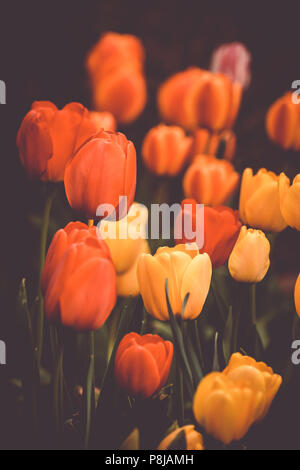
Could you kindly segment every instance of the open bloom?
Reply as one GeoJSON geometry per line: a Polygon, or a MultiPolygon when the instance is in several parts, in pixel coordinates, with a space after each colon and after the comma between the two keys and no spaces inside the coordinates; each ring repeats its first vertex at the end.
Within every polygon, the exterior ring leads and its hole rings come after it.
{"type": "Polygon", "coordinates": [[[102,326],[111,312],[116,302],[116,272],[110,257],[109,250],[104,241],[97,239],[95,230],[89,230],[84,224],[74,223],[68,225],[65,229],[58,231],[50,246],[43,271],[42,285],[45,301],[45,313],[50,321],[60,322],[65,326],[71,327],[77,330],[96,330],[102,326]]]}
{"type": "Polygon", "coordinates": [[[115,359],[115,376],[120,386],[124,388],[134,397],[150,398],[154,393],[159,391],[164,386],[167,381],[172,363],[173,357],[173,345],[170,341],[165,341],[157,335],[153,335],[149,334],[142,336],[135,333],[128,333],[122,340],[118,348],[115,359]]]}
{"type": "Polygon", "coordinates": [[[69,202],[72,208],[83,213],[90,218],[100,218],[111,213],[113,210],[118,208],[121,198],[127,197],[127,211],[132,203],[134,198],[136,183],[136,152],[133,143],[126,138],[124,134],[101,131],[89,139],[78,151],[70,163],[66,166],[64,181],[66,194],[69,202]],[[107,206],[106,214],[96,211],[100,205],[107,206]]]}
{"type": "Polygon", "coordinates": [[[63,181],[66,163],[71,159],[78,148],[91,136],[96,132],[96,127],[89,114],[88,110],[78,103],[70,103],[60,110],[52,103],[47,101],[37,101],[32,104],[31,109],[24,118],[19,129],[17,136],[17,145],[19,149],[21,161],[27,172],[31,178],[38,178],[44,181],[63,181]]]}
{"type": "Polygon", "coordinates": [[[164,120],[170,123],[179,125],[187,129],[194,129],[198,127],[206,127],[212,130],[217,131],[224,129],[228,129],[232,127],[236,118],[240,106],[242,90],[241,86],[238,82],[233,83],[231,79],[224,74],[214,73],[194,67],[191,67],[184,71],[177,73],[165,81],[161,86],[158,93],[158,105],[160,113],[164,120]]]}
{"type": "Polygon", "coordinates": [[[115,132],[117,127],[116,120],[112,113],[108,112],[103,112],[91,111],[90,113],[90,117],[93,121],[96,127],[98,133],[102,128],[106,131],[115,132]]]}
{"type": "Polygon", "coordinates": [[[192,156],[195,157],[199,155],[211,155],[231,161],[234,157],[236,149],[236,136],[232,130],[225,130],[221,132],[211,132],[207,129],[203,128],[195,129],[194,136],[194,141],[192,149],[192,156]]]}
{"type": "Polygon", "coordinates": [[[295,228],[299,231],[300,229],[300,213],[299,209],[300,205],[300,173],[294,178],[292,186],[288,177],[283,173],[281,173],[279,181],[279,185],[280,207],[282,215],[285,221],[290,227],[295,228]]]}
{"type": "Polygon", "coordinates": [[[244,44],[237,42],[224,44],[219,47],[213,52],[210,69],[215,73],[223,73],[231,78],[233,82],[239,82],[243,89],[248,88],[251,80],[251,73],[250,69],[251,61],[251,54],[245,46],[244,44]]]}
{"type": "Polygon", "coordinates": [[[288,149],[292,149],[296,151],[300,150],[300,138],[299,134],[300,124],[300,109],[298,105],[292,101],[292,93],[288,92],[283,96],[276,100],[270,107],[266,117],[266,128],[268,136],[272,141],[286,150],[288,149]]]}
{"type": "Polygon", "coordinates": [[[184,432],[185,436],[186,446],[183,450],[204,450],[204,446],[203,439],[202,435],[196,430],[194,425],[187,425],[176,429],[166,436],[158,446],[158,450],[168,450],[171,445],[181,432],[184,432]]]}
{"type": "Polygon", "coordinates": [[[146,83],[143,70],[144,66],[144,49],[140,40],[136,36],[109,32],[102,36],[98,42],[92,49],[88,55],[86,64],[91,84],[95,108],[100,111],[108,111],[112,113],[120,123],[129,123],[138,117],[143,110],[146,103],[147,97],[146,83]]]}
{"type": "Polygon", "coordinates": [[[260,230],[248,229],[244,225],[241,230],[237,241],[233,249],[229,258],[228,266],[231,276],[237,281],[241,282],[256,283],[262,281],[268,271],[270,264],[269,253],[270,255],[270,244],[264,233],[260,230]]]}
{"type": "Polygon", "coordinates": [[[212,271],[212,267],[210,259],[207,254],[200,254],[196,245],[187,246],[183,245],[178,245],[173,248],[164,247],[159,248],[154,256],[148,254],[140,256],[137,271],[140,290],[147,312],[159,320],[166,321],[169,319],[169,315],[167,305],[165,287],[165,282],[168,278],[169,299],[173,313],[178,316],[182,315],[183,303],[188,293],[189,298],[185,308],[184,319],[195,319],[200,315],[208,293],[210,286],[212,271]]]}
{"type": "Polygon", "coordinates": [[[260,169],[256,175],[253,175],[253,170],[249,168],[244,170],[241,186],[239,209],[241,220],[252,227],[261,229],[268,232],[281,232],[286,228],[287,224],[284,219],[280,208],[279,187],[279,176],[272,172],[265,169],[260,169]]]}
{"type": "Polygon", "coordinates": [[[224,160],[220,160],[212,156],[202,155],[195,158],[193,162],[188,168],[184,176],[183,183],[183,189],[186,197],[195,199],[198,203],[216,206],[224,204],[236,190],[239,180],[240,175],[235,170],[233,166],[230,162],[224,160]]]}
{"type": "Polygon", "coordinates": [[[300,319],[300,273],[295,284],[294,296],[296,311],[300,319]]]}
{"type": "Polygon", "coordinates": [[[168,126],[161,124],[149,130],[144,140],[142,148],[142,155],[145,163],[149,170],[158,175],[164,175],[175,176],[180,172],[187,161],[190,154],[192,143],[192,138],[186,136],[184,131],[180,127],[174,126],[168,126]]]}
{"type": "Polygon", "coordinates": [[[258,363],[252,358],[237,353],[232,356],[228,366],[222,373],[216,372],[207,375],[200,383],[195,394],[193,408],[196,421],[205,428],[206,432],[227,445],[233,441],[242,439],[254,423],[263,419],[267,413],[283,379],[264,363],[258,363]]]}
{"type": "Polygon", "coordinates": [[[126,217],[116,222],[104,220],[100,223],[100,235],[105,241],[109,248],[111,255],[117,274],[117,291],[119,296],[137,296],[139,293],[139,287],[137,277],[137,264],[140,254],[145,253],[149,253],[150,251],[146,237],[146,230],[148,219],[148,211],[146,207],[137,203],[133,203],[126,217]]]}
{"type": "Polygon", "coordinates": [[[208,254],[212,262],[213,268],[217,268],[225,264],[237,240],[242,225],[239,219],[238,211],[235,211],[228,207],[222,206],[211,207],[207,206],[204,207],[204,219],[197,219],[197,204],[195,200],[191,199],[187,199],[181,202],[182,210],[176,219],[176,226],[179,222],[182,226],[181,232],[183,237],[177,241],[180,243],[190,243],[202,239],[200,231],[202,231],[204,238],[204,245],[199,247],[200,252],[208,254]],[[185,226],[187,223],[195,234],[195,237],[189,240],[185,238],[185,226]]]}

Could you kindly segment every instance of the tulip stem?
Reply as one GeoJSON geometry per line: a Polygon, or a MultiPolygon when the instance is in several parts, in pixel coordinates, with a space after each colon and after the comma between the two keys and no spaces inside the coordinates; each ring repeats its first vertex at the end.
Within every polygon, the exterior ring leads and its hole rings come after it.
{"type": "Polygon", "coordinates": [[[252,283],[250,286],[251,300],[251,309],[252,323],[255,327],[257,323],[256,308],[256,283],[252,283]]]}
{"type": "Polygon", "coordinates": [[[183,426],[184,424],[184,399],[183,378],[183,374],[179,363],[179,359],[177,356],[176,361],[177,380],[178,384],[178,405],[179,411],[178,409],[179,415],[179,426],[183,426]]]}
{"type": "Polygon", "coordinates": [[[85,425],[84,434],[84,449],[87,450],[89,445],[92,420],[95,412],[95,354],[94,333],[93,331],[88,334],[88,368],[85,386],[83,391],[84,413],[85,420],[84,427],[85,425]]]}
{"type": "Polygon", "coordinates": [[[226,321],[223,309],[220,298],[219,297],[218,291],[215,279],[213,278],[211,283],[212,289],[215,299],[219,313],[223,323],[224,325],[226,322],[226,321]]]}
{"type": "Polygon", "coordinates": [[[54,366],[53,383],[53,397],[54,409],[56,428],[56,433],[61,436],[63,429],[63,425],[64,421],[63,414],[63,343],[62,338],[59,338],[59,343],[54,366]]]}
{"type": "Polygon", "coordinates": [[[40,368],[41,361],[42,355],[43,344],[44,324],[44,305],[43,298],[41,290],[41,279],[45,260],[48,232],[50,216],[51,209],[52,205],[56,192],[56,188],[51,191],[47,198],[45,203],[41,229],[40,242],[39,268],[38,293],[38,306],[37,329],[37,334],[36,343],[37,355],[38,367],[40,368]]]}

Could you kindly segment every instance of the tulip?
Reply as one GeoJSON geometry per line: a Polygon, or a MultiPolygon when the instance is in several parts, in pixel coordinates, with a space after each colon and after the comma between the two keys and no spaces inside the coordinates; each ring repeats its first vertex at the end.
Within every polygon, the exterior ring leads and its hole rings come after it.
{"type": "Polygon", "coordinates": [[[68,161],[72,158],[74,154],[85,141],[96,132],[96,126],[90,118],[88,110],[78,103],[70,103],[60,110],[51,102],[33,102],[31,109],[24,118],[17,134],[17,145],[19,149],[21,161],[27,172],[30,177],[52,182],[63,181],[65,168],[68,161]]]}
{"type": "Polygon", "coordinates": [[[201,240],[200,232],[203,231],[204,235],[204,244],[199,247],[200,253],[208,253],[214,269],[224,265],[230,255],[239,235],[242,225],[239,219],[238,211],[235,211],[228,207],[221,206],[213,207],[204,206],[204,220],[196,225],[197,204],[195,200],[191,199],[187,199],[182,202],[182,212],[177,216],[176,225],[179,230],[181,224],[181,232],[183,235],[181,239],[177,240],[178,243],[189,243],[194,242],[198,239],[201,240]],[[194,239],[187,240],[185,237],[185,224],[188,222],[196,234],[194,239]]]}
{"type": "Polygon", "coordinates": [[[119,296],[137,296],[139,293],[139,287],[137,277],[137,264],[140,254],[150,252],[146,236],[146,227],[148,219],[148,211],[146,207],[137,203],[133,203],[126,217],[117,222],[103,220],[100,224],[100,235],[105,241],[109,248],[112,260],[116,270],[117,276],[117,291],[119,296]]]}
{"type": "Polygon", "coordinates": [[[157,335],[153,335],[149,334],[142,336],[135,333],[128,333],[122,340],[117,350],[115,360],[115,377],[120,386],[128,391],[133,397],[150,398],[155,393],[161,390],[167,381],[172,363],[173,357],[173,345],[170,341],[165,341],[157,335]]]}
{"type": "Polygon", "coordinates": [[[269,268],[270,264],[269,253],[270,255],[270,244],[264,233],[260,230],[248,229],[245,225],[241,229],[238,239],[229,257],[228,266],[231,275],[237,282],[257,283],[263,280],[269,268]]]}
{"type": "Polygon", "coordinates": [[[182,126],[187,129],[192,130],[198,127],[206,127],[214,131],[219,131],[223,129],[228,129],[232,127],[236,118],[240,105],[242,89],[239,83],[233,83],[230,78],[222,74],[217,74],[194,67],[174,75],[161,85],[158,94],[158,105],[160,113],[164,120],[170,123],[182,126]]]}
{"type": "Polygon", "coordinates": [[[195,394],[193,408],[196,421],[212,436],[227,445],[235,440],[239,441],[246,435],[251,426],[265,416],[282,382],[281,377],[273,373],[272,369],[268,367],[263,363],[258,363],[250,357],[243,357],[238,353],[233,355],[228,366],[222,373],[214,372],[206,376],[200,383],[195,394]]]}
{"type": "Polygon", "coordinates": [[[149,131],[144,139],[142,149],[142,156],[146,165],[149,169],[149,170],[158,175],[164,175],[175,176],[181,171],[189,156],[192,144],[192,138],[186,136],[184,131],[179,127],[160,124],[149,131]]]}
{"type": "Polygon", "coordinates": [[[252,227],[261,229],[268,232],[280,232],[284,230],[287,225],[283,217],[280,209],[279,186],[279,178],[276,174],[265,169],[260,169],[256,175],[253,175],[253,170],[249,168],[244,170],[241,186],[239,209],[241,220],[252,227]]]}
{"type": "Polygon", "coordinates": [[[283,172],[279,180],[279,185],[280,207],[282,215],[285,221],[290,227],[295,228],[299,231],[300,229],[300,216],[299,212],[300,196],[300,173],[295,177],[291,186],[290,181],[283,172]]]}
{"type": "Polygon", "coordinates": [[[200,450],[198,451],[204,450],[204,446],[203,439],[202,435],[196,430],[194,425],[188,425],[178,428],[165,437],[159,445],[157,450],[168,450],[174,441],[182,431],[185,434],[186,446],[183,450],[200,450]]]}
{"type": "Polygon", "coordinates": [[[198,128],[194,133],[194,142],[192,150],[192,155],[197,157],[197,156],[202,154],[215,156],[219,158],[224,158],[229,161],[233,160],[235,154],[236,148],[236,137],[233,131],[227,130],[220,132],[213,132],[213,133],[208,130],[203,128],[198,128]]]}
{"type": "Polygon", "coordinates": [[[101,131],[91,138],[80,148],[66,168],[64,180],[66,194],[69,202],[72,208],[85,214],[89,218],[102,217],[105,215],[99,212],[98,206],[106,204],[109,214],[115,209],[117,209],[121,198],[127,197],[127,211],[132,203],[134,198],[136,183],[136,154],[134,145],[123,134],[101,131]]]}
{"type": "Polygon", "coordinates": [[[90,113],[90,117],[93,121],[96,126],[97,132],[98,132],[102,129],[106,130],[104,131],[116,132],[116,120],[112,113],[108,112],[101,112],[91,111],[90,113]]]}
{"type": "Polygon", "coordinates": [[[186,197],[195,199],[198,203],[211,205],[215,206],[224,204],[232,195],[236,189],[239,181],[239,175],[234,169],[233,165],[229,162],[224,160],[220,160],[212,156],[201,155],[195,158],[194,162],[189,167],[184,175],[183,184],[183,190],[186,197]]]}
{"type": "Polygon", "coordinates": [[[299,135],[300,119],[300,110],[298,104],[294,103],[292,99],[292,93],[288,92],[283,96],[275,101],[269,109],[266,118],[266,128],[268,136],[272,141],[286,150],[288,149],[292,149],[296,151],[300,150],[300,139],[299,135]]]}
{"type": "Polygon", "coordinates": [[[97,239],[95,234],[89,236],[88,230],[75,228],[71,231],[60,231],[49,250],[49,255],[46,261],[43,276],[43,286],[45,302],[45,313],[50,321],[61,322],[64,326],[71,327],[79,331],[86,330],[92,331],[101,327],[109,316],[116,302],[116,273],[107,248],[104,242],[97,239]]]}
{"type": "Polygon", "coordinates": [[[251,80],[251,74],[250,70],[251,60],[251,55],[247,48],[242,43],[236,42],[227,44],[223,44],[213,52],[210,69],[215,73],[222,73],[231,78],[233,82],[238,82],[242,87],[244,89],[248,88],[251,80]]]}
{"type": "Polygon", "coordinates": [[[165,321],[169,320],[169,314],[167,306],[165,287],[165,282],[168,278],[169,299],[171,307],[174,315],[182,316],[183,303],[188,293],[189,297],[184,312],[184,319],[195,319],[200,315],[208,293],[210,286],[212,271],[212,267],[210,259],[207,254],[200,254],[196,246],[191,248],[179,245],[171,249],[167,247],[159,248],[155,255],[143,254],[139,257],[137,273],[140,290],[147,312],[154,317],[160,320],[165,321]]]}
{"type": "Polygon", "coordinates": [[[127,124],[135,120],[145,107],[147,96],[146,84],[143,71],[144,57],[144,50],[141,42],[135,36],[129,35],[123,35],[115,33],[107,33],[101,37],[99,41],[89,53],[86,64],[90,79],[92,88],[94,104],[97,110],[111,112],[119,122],[127,124]]]}
{"type": "Polygon", "coordinates": [[[300,319],[300,273],[295,284],[294,296],[296,311],[300,319]]]}

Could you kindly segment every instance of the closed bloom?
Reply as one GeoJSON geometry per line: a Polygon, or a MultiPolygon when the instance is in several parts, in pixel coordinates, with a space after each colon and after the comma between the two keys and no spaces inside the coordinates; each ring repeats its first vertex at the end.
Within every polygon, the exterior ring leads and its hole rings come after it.
{"type": "Polygon", "coordinates": [[[198,203],[216,206],[224,204],[233,194],[237,188],[240,176],[235,170],[233,166],[230,162],[224,160],[220,160],[212,156],[202,155],[197,157],[196,157],[185,173],[183,181],[183,190],[186,197],[195,199],[198,203]]]}
{"type": "Polygon", "coordinates": [[[204,446],[203,439],[202,435],[196,430],[194,425],[188,425],[178,428],[165,437],[159,445],[157,450],[168,450],[174,441],[182,431],[185,434],[186,446],[183,450],[204,450],[204,446]]]}
{"type": "Polygon", "coordinates": [[[126,138],[124,134],[101,131],[89,139],[79,150],[66,168],[64,180],[66,194],[69,202],[72,208],[83,213],[89,218],[102,217],[106,214],[97,213],[98,206],[103,205],[110,205],[110,209],[117,209],[120,202],[119,198],[127,197],[127,209],[132,203],[134,198],[136,183],[136,152],[133,143],[126,138]]]}
{"type": "Polygon", "coordinates": [[[299,209],[300,205],[300,173],[294,179],[292,185],[291,185],[289,180],[284,173],[281,173],[279,181],[280,207],[282,215],[285,221],[290,227],[295,228],[299,231],[300,229],[300,213],[299,209]]]}
{"type": "Polygon", "coordinates": [[[116,120],[112,113],[108,112],[101,112],[91,111],[90,113],[90,117],[93,121],[96,127],[98,133],[102,128],[106,131],[115,132],[117,127],[116,120]]]}
{"type": "Polygon", "coordinates": [[[231,161],[233,160],[236,150],[236,136],[232,130],[227,130],[220,132],[211,132],[207,129],[203,128],[198,128],[194,133],[194,141],[192,151],[192,156],[196,157],[199,155],[211,155],[231,161]]]}
{"type": "Polygon", "coordinates": [[[206,432],[227,445],[234,441],[241,440],[255,422],[262,420],[266,414],[282,382],[282,378],[278,375],[274,374],[272,369],[262,363],[258,363],[252,358],[235,353],[231,358],[229,365],[222,373],[216,372],[207,375],[200,383],[195,394],[193,408],[196,421],[205,428],[206,432]]]}
{"type": "Polygon", "coordinates": [[[84,224],[69,224],[65,229],[58,232],[50,246],[46,260],[43,275],[43,289],[45,301],[45,313],[50,321],[60,322],[65,326],[71,327],[77,330],[96,330],[102,326],[111,312],[116,302],[116,276],[115,269],[111,260],[108,248],[104,241],[97,239],[96,232],[83,227],[84,224]]]}
{"type": "Polygon", "coordinates": [[[168,278],[169,299],[174,315],[181,316],[182,312],[183,303],[188,293],[189,298],[185,308],[184,319],[195,319],[200,315],[208,293],[210,286],[212,271],[212,267],[210,259],[207,254],[200,254],[196,246],[177,245],[176,247],[172,248],[165,247],[159,248],[154,256],[148,254],[140,256],[138,263],[138,268],[137,272],[140,290],[147,312],[157,319],[164,321],[170,320],[166,301],[165,282],[168,278]]]}
{"type": "Polygon", "coordinates": [[[239,219],[238,211],[235,211],[228,207],[222,206],[211,207],[207,206],[204,207],[204,220],[197,221],[197,204],[195,200],[191,199],[186,199],[181,203],[182,210],[178,217],[176,222],[182,224],[182,231],[183,237],[177,243],[190,243],[202,238],[200,236],[200,231],[204,231],[204,244],[199,249],[201,253],[207,253],[211,260],[214,269],[224,265],[230,255],[239,235],[242,225],[239,219]],[[196,235],[194,239],[187,240],[185,237],[185,224],[188,223],[196,235]]]}
{"type": "Polygon", "coordinates": [[[252,227],[261,229],[268,232],[281,232],[286,228],[287,224],[284,219],[280,208],[279,187],[279,176],[272,172],[265,169],[260,169],[256,175],[253,175],[253,170],[249,168],[244,170],[241,186],[239,209],[241,220],[252,227]]]}
{"type": "Polygon", "coordinates": [[[158,175],[165,175],[174,176],[178,174],[186,163],[191,151],[192,142],[192,138],[186,136],[184,131],[179,127],[160,124],[149,131],[144,139],[142,149],[142,155],[145,163],[149,170],[158,175]]]}
{"type": "Polygon", "coordinates": [[[241,86],[238,82],[233,83],[231,79],[224,74],[214,73],[194,67],[191,67],[184,71],[176,74],[171,77],[162,84],[158,93],[158,105],[160,113],[164,120],[170,123],[182,126],[187,129],[194,129],[198,127],[206,127],[214,131],[232,128],[240,106],[242,90],[241,86]]]}
{"type": "Polygon", "coordinates": [[[149,253],[150,251],[146,237],[146,228],[148,220],[148,211],[146,207],[137,203],[133,203],[126,217],[116,222],[103,220],[100,225],[100,235],[105,241],[109,248],[111,255],[117,274],[117,291],[119,296],[137,296],[139,293],[139,287],[137,277],[137,264],[139,256],[143,253],[149,253]]]}
{"type": "Polygon", "coordinates": [[[233,82],[238,82],[242,87],[244,89],[248,88],[251,80],[251,72],[250,68],[251,64],[251,54],[244,44],[237,42],[232,42],[234,43],[223,44],[213,52],[210,69],[215,73],[222,73],[230,77],[233,82]]]}
{"type": "Polygon", "coordinates": [[[299,317],[300,319],[300,273],[295,284],[294,297],[296,310],[299,317]]]}
{"type": "Polygon", "coordinates": [[[68,161],[72,158],[74,154],[85,141],[96,132],[96,127],[94,123],[90,118],[88,110],[78,103],[70,103],[60,110],[52,103],[47,101],[38,101],[33,103],[31,109],[24,118],[19,129],[17,136],[17,145],[19,149],[20,159],[28,174],[32,178],[36,178],[46,181],[63,181],[65,168],[68,161]]]}
{"type": "Polygon", "coordinates": [[[153,335],[149,334],[142,336],[135,333],[128,333],[122,340],[118,348],[115,359],[115,377],[120,386],[124,388],[134,397],[149,398],[161,389],[166,384],[172,363],[173,357],[173,345],[170,341],[165,341],[157,335],[153,335]]]}
{"type": "Polygon", "coordinates": [[[294,103],[292,99],[292,93],[290,91],[274,102],[269,109],[266,118],[266,128],[268,136],[272,141],[286,150],[288,149],[292,149],[296,151],[300,150],[300,138],[299,134],[300,122],[300,110],[298,104],[294,103]]]}
{"type": "Polygon", "coordinates": [[[270,264],[269,253],[270,255],[270,244],[264,233],[260,230],[248,229],[244,225],[241,230],[237,241],[233,249],[229,258],[228,266],[231,276],[237,281],[241,282],[256,283],[262,281],[268,271],[270,264]]]}

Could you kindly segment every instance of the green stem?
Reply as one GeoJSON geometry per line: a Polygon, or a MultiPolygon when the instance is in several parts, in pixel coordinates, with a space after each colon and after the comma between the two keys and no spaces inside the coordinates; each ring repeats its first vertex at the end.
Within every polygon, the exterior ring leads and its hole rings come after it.
{"type": "Polygon", "coordinates": [[[176,364],[176,371],[178,387],[178,404],[179,418],[178,423],[179,421],[179,426],[183,426],[184,424],[184,397],[183,380],[183,376],[181,368],[177,357],[176,364]]]}
{"type": "Polygon", "coordinates": [[[62,390],[63,384],[63,345],[62,341],[60,341],[55,363],[54,371],[53,388],[53,399],[55,419],[56,427],[56,431],[58,435],[61,435],[63,431],[63,425],[64,421],[63,414],[63,394],[62,390]]]}
{"type": "Polygon", "coordinates": [[[224,325],[226,321],[224,313],[223,308],[221,301],[219,297],[218,291],[215,279],[213,278],[211,282],[212,289],[215,299],[220,316],[222,320],[222,321],[224,325]]]}
{"type": "Polygon", "coordinates": [[[95,359],[94,352],[95,348],[94,341],[94,332],[90,332],[88,335],[88,349],[89,347],[88,356],[88,363],[89,361],[87,376],[83,395],[84,403],[85,417],[84,442],[84,449],[87,450],[89,445],[92,420],[95,413],[95,359]]]}
{"type": "Polygon", "coordinates": [[[251,311],[252,323],[255,327],[257,322],[256,309],[256,283],[252,283],[250,286],[251,302],[251,311]]]}
{"type": "Polygon", "coordinates": [[[199,360],[203,373],[205,372],[205,364],[203,351],[200,338],[199,331],[199,321],[198,323],[199,318],[198,318],[193,322],[194,324],[194,328],[196,340],[197,352],[199,356],[199,360]]]}
{"type": "Polygon", "coordinates": [[[41,279],[45,260],[46,252],[47,240],[49,224],[51,208],[56,191],[56,187],[55,189],[51,191],[46,200],[43,216],[40,240],[39,270],[38,298],[39,300],[38,310],[37,327],[37,339],[36,337],[37,353],[38,367],[40,367],[42,355],[43,343],[44,321],[44,308],[43,297],[41,291],[41,279]]]}

